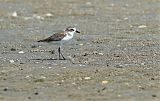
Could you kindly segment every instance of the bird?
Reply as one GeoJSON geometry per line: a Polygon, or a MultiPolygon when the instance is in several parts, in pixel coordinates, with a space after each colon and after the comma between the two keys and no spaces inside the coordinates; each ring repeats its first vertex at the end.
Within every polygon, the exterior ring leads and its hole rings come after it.
{"type": "Polygon", "coordinates": [[[63,42],[68,41],[72,39],[75,33],[80,33],[80,31],[79,31],[74,27],[70,27],[72,26],[68,27],[64,30],[56,33],[55,33],[49,37],[38,41],[36,42],[45,42],[49,43],[55,41],[59,41],[60,43],[58,48],[59,60],[66,60],[66,59],[62,53],[61,51],[61,47],[63,43],[63,42]],[[64,59],[61,59],[61,55],[62,57],[64,59]]]}

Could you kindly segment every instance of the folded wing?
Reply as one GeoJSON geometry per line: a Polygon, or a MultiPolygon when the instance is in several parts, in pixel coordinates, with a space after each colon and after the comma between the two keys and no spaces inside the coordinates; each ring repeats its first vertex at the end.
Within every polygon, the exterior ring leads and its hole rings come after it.
{"type": "Polygon", "coordinates": [[[45,39],[37,41],[38,42],[46,42],[57,41],[61,41],[66,35],[66,33],[62,32],[60,33],[56,33],[49,37],[45,39]]]}

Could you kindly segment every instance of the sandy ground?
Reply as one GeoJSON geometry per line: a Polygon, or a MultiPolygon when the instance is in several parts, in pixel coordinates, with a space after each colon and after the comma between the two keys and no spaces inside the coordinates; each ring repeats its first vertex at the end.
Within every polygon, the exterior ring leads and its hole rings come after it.
{"type": "Polygon", "coordinates": [[[0,101],[160,101],[160,34],[160,4],[159,0],[0,0],[0,101]],[[63,45],[63,52],[67,60],[56,60],[58,57],[57,51],[58,45],[57,43],[37,43],[36,41],[52,35],[53,33],[64,29],[69,26],[76,26],[81,32],[81,34],[76,34],[73,40],[63,45]]]}

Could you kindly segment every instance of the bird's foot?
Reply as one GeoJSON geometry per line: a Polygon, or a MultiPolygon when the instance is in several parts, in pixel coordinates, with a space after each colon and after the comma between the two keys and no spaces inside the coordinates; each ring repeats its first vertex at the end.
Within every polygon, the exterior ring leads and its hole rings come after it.
{"type": "Polygon", "coordinates": [[[53,50],[52,49],[51,54],[55,54],[55,50],[53,50]]]}

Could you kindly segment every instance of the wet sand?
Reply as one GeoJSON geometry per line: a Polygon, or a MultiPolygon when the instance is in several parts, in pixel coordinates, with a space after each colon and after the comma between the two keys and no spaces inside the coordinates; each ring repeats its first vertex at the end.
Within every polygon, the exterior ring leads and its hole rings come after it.
{"type": "Polygon", "coordinates": [[[121,0],[117,1],[113,0],[94,0],[90,1],[82,0],[28,0],[0,0],[0,79],[0,101],[79,101],[160,101],[160,41],[160,11],[159,0],[127,0],[129,1],[121,0]],[[80,30],[82,34],[75,34],[74,39],[69,42],[63,44],[63,52],[67,60],[57,60],[58,56],[57,52],[58,44],[56,43],[37,43],[36,41],[47,37],[60,30],[64,29],[69,26],[74,26],[80,30]]]}

